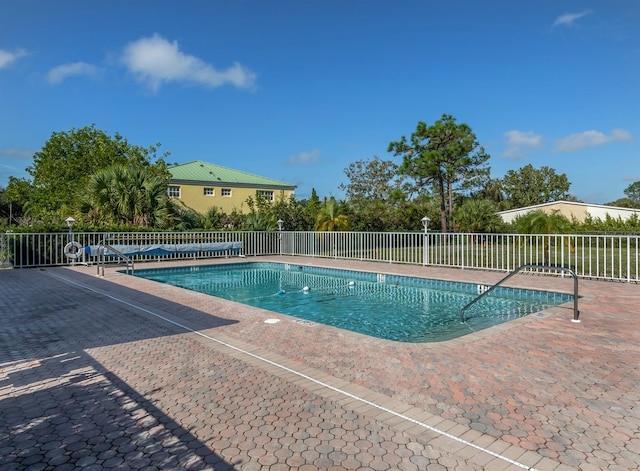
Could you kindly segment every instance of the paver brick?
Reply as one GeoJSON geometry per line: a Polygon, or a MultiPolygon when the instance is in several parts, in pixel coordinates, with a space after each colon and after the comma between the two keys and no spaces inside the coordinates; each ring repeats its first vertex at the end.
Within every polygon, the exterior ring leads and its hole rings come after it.
{"type": "MultiPolygon", "coordinates": [[[[231,352],[99,293],[99,289],[139,305],[241,345],[252,345],[252,351],[261,355],[265,349],[318,376],[345,389],[356,383],[361,395],[402,409],[433,414],[420,420],[437,428],[487,434],[474,441],[498,449],[496,443],[510,441],[525,453],[538,453],[542,463],[570,466],[605,464],[610,467],[638,466],[638,419],[629,412],[640,398],[634,387],[638,382],[638,330],[615,325],[618,315],[614,294],[630,287],[615,287],[586,301],[595,306],[597,296],[607,300],[597,305],[600,312],[582,304],[585,322],[577,334],[556,315],[532,322],[526,319],[503,335],[478,335],[473,341],[453,342],[440,348],[370,341],[357,336],[358,342],[339,342],[331,329],[316,325],[303,331],[285,322],[268,328],[251,312],[198,295],[164,287],[156,289],[147,281],[111,274],[109,279],[98,279],[76,269],[0,270],[0,411],[6,423],[0,423],[0,464],[44,469],[58,459],[61,467],[89,466],[164,469],[181,465],[194,469],[242,467],[255,470],[268,455],[275,459],[271,469],[281,466],[315,469],[439,469],[483,469],[482,459],[456,455],[457,446],[434,441],[437,432],[420,434],[402,418],[389,421],[376,408],[338,399],[335,392],[283,372],[238,352],[231,352]],[[68,292],[82,291],[82,303],[69,302],[68,292]],[[83,290],[56,277],[95,287],[95,291],[83,290]],[[615,364],[625,365],[625,376],[611,370],[615,364]],[[367,362],[375,351],[376,366],[367,362]],[[263,435],[261,427],[272,427],[263,435]]],[[[621,304],[637,307],[640,296],[631,293],[621,304]]]]}

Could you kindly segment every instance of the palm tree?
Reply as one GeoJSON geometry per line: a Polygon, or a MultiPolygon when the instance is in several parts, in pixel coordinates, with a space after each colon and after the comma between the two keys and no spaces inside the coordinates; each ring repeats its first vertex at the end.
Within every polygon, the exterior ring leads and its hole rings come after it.
{"type": "Polygon", "coordinates": [[[488,200],[482,199],[469,199],[459,206],[454,215],[454,221],[457,226],[458,230],[475,233],[484,232],[496,232],[502,227],[502,221],[500,217],[497,213],[495,204],[488,200]]]}
{"type": "Polygon", "coordinates": [[[496,204],[500,204],[504,199],[504,195],[502,191],[502,187],[501,180],[497,179],[490,179],[484,186],[480,192],[480,196],[485,199],[492,201],[496,204]]]}
{"type": "Polygon", "coordinates": [[[349,230],[349,224],[347,216],[342,214],[342,209],[333,196],[328,199],[325,199],[324,203],[316,217],[315,225],[314,229],[317,231],[336,231],[349,230]]]}
{"type": "Polygon", "coordinates": [[[273,231],[276,227],[276,223],[273,219],[268,216],[261,213],[254,212],[247,215],[244,222],[244,229],[250,231],[273,231]]]}
{"type": "MultiPolygon", "coordinates": [[[[538,209],[517,218],[515,222],[515,227],[519,233],[528,234],[566,234],[571,232],[571,224],[569,220],[560,214],[558,210],[547,213],[538,209]]],[[[544,260],[546,265],[549,265],[550,255],[550,238],[544,238],[544,260]]],[[[574,253],[575,249],[573,242],[569,237],[565,236],[563,239],[564,244],[570,249],[571,253],[574,253]]]]}
{"type": "Polygon", "coordinates": [[[213,207],[208,208],[204,215],[203,214],[201,218],[200,227],[205,229],[209,229],[220,228],[222,225],[222,220],[224,213],[216,207],[212,206],[213,207]]]}
{"type": "Polygon", "coordinates": [[[120,223],[143,227],[166,227],[170,218],[170,213],[166,191],[167,179],[166,175],[159,175],[142,166],[136,165],[127,166],[121,165],[114,165],[98,172],[91,176],[88,187],[88,192],[84,201],[85,213],[101,214],[104,223],[120,223]]]}

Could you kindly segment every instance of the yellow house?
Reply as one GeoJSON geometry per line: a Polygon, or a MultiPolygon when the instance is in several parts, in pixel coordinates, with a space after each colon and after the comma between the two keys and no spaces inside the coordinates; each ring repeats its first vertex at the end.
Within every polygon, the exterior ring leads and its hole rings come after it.
{"type": "Polygon", "coordinates": [[[244,213],[249,211],[245,201],[250,197],[255,198],[257,192],[270,201],[275,201],[288,198],[295,193],[296,186],[289,183],[268,178],[201,161],[194,161],[173,166],[168,169],[172,176],[167,191],[169,197],[178,200],[186,206],[200,213],[204,213],[212,207],[216,207],[228,214],[235,209],[244,213]]]}

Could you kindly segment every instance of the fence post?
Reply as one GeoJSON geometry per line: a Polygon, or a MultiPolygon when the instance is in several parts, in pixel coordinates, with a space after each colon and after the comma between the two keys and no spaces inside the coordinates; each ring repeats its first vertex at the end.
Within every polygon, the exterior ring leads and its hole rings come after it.
{"type": "Polygon", "coordinates": [[[627,282],[631,282],[631,240],[629,236],[627,236],[627,251],[626,249],[627,255],[627,282]]]}
{"type": "Polygon", "coordinates": [[[462,234],[462,236],[460,236],[461,240],[461,269],[464,269],[465,267],[465,238],[462,234]]]}

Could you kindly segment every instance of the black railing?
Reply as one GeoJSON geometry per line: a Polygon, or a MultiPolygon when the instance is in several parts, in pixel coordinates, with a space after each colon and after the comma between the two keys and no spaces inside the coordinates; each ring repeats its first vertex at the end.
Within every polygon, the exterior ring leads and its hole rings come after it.
{"type": "Polygon", "coordinates": [[[465,311],[481,299],[489,294],[500,285],[524,269],[538,269],[562,271],[570,273],[574,281],[574,317],[571,322],[580,322],[579,318],[578,301],[578,277],[572,270],[565,267],[548,265],[529,264],[525,264],[510,273],[495,284],[486,290],[461,309],[461,322],[465,323],[465,311]]]}

